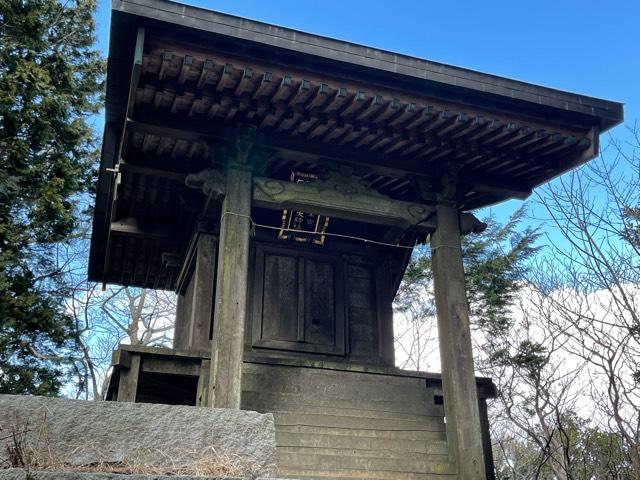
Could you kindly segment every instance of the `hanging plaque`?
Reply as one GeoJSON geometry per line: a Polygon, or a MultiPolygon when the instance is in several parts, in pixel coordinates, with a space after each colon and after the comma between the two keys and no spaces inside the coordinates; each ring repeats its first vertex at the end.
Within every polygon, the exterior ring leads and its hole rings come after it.
{"type": "MultiPolygon", "coordinates": [[[[310,243],[323,246],[326,236],[325,234],[329,225],[330,217],[295,210],[285,209],[282,211],[281,228],[278,234],[278,238],[282,240],[288,240],[303,243],[310,243]]],[[[317,179],[319,175],[308,173],[292,171],[290,178],[290,182],[301,183],[311,181],[317,179]]]]}

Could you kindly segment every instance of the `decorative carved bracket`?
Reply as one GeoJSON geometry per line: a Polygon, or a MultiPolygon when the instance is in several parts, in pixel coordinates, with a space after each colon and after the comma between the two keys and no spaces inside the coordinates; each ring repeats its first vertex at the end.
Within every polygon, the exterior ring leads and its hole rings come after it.
{"type": "MultiPolygon", "coordinates": [[[[361,222],[392,226],[405,230],[432,231],[436,228],[435,207],[428,205],[406,202],[392,199],[366,186],[366,181],[353,175],[350,170],[325,174],[321,179],[303,183],[295,183],[262,177],[253,177],[253,205],[262,208],[278,210],[293,209],[312,213],[361,222]]],[[[201,190],[207,197],[215,199],[224,195],[226,190],[226,177],[221,170],[208,169],[186,177],[185,182],[188,187],[201,190]]],[[[487,228],[487,224],[479,220],[471,213],[460,213],[460,234],[482,233],[487,228]]]]}
{"type": "MultiPolygon", "coordinates": [[[[404,229],[411,229],[428,232],[435,229],[435,207],[422,204],[406,202],[392,199],[366,186],[366,182],[345,169],[338,173],[330,173],[318,180],[302,183],[294,183],[263,177],[253,177],[253,205],[260,208],[280,210],[285,209],[292,209],[349,220],[382,225],[394,226],[404,229]]],[[[200,189],[209,197],[224,195],[225,189],[225,176],[220,170],[206,170],[199,173],[186,176],[186,183],[188,187],[200,189]]]]}
{"type": "Polygon", "coordinates": [[[209,198],[214,198],[224,196],[226,192],[226,176],[221,170],[211,169],[207,169],[195,174],[190,174],[186,176],[185,183],[188,188],[199,189],[209,198]]]}

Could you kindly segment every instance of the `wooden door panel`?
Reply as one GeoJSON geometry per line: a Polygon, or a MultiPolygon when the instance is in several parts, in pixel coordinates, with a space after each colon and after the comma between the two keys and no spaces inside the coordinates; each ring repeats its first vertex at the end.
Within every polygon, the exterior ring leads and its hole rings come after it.
{"type": "Polygon", "coordinates": [[[344,291],[345,285],[341,257],[337,256],[298,251],[275,247],[256,246],[253,299],[253,346],[272,349],[340,355],[345,353],[345,330],[344,291]]]}
{"type": "Polygon", "coordinates": [[[304,259],[305,264],[304,299],[304,322],[305,342],[320,345],[335,345],[335,325],[336,321],[335,308],[335,269],[333,263],[304,259]]]}
{"type": "Polygon", "coordinates": [[[297,258],[273,254],[264,254],[264,273],[262,321],[262,338],[285,341],[296,341],[298,326],[298,288],[299,281],[298,277],[297,258]]]}

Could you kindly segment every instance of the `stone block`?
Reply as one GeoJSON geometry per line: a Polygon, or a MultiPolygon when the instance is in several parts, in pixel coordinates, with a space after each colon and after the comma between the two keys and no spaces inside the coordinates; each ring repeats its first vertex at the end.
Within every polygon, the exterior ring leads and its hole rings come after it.
{"type": "MultiPolygon", "coordinates": [[[[276,474],[276,454],[274,420],[272,414],[261,414],[253,411],[121,402],[96,402],[43,397],[0,395],[0,426],[3,432],[24,431],[25,440],[41,458],[50,458],[68,465],[79,466],[101,463],[133,463],[162,468],[172,471],[194,464],[208,454],[229,457],[247,468],[252,477],[260,476],[271,477],[276,474]]],[[[6,464],[6,448],[0,449],[0,464],[6,464]]]]}
{"type": "MultiPolygon", "coordinates": [[[[0,469],[0,480],[176,480],[177,477],[181,480],[246,480],[246,477],[208,477],[178,476],[136,475],[128,475],[108,473],[74,472],[50,471],[31,471],[27,474],[26,470],[20,469],[0,469]]],[[[255,480],[265,480],[265,477],[260,477],[255,480]]],[[[270,480],[278,480],[270,477],[270,480]]]]}

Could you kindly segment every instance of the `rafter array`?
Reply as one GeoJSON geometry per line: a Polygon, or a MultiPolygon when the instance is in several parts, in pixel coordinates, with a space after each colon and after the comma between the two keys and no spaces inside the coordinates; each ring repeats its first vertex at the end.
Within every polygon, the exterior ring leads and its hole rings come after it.
{"type": "MultiPolygon", "coordinates": [[[[151,41],[143,59],[142,78],[135,97],[136,108],[159,112],[169,112],[177,117],[209,122],[214,125],[252,124],[264,130],[316,143],[355,149],[365,154],[371,153],[418,163],[454,162],[469,171],[480,172],[484,175],[540,176],[558,168],[558,164],[590,147],[592,140],[587,132],[561,128],[550,130],[548,126],[529,120],[422,97],[409,96],[402,92],[330,78],[307,72],[285,72],[275,66],[208,53],[187,47],[167,47],[157,40],[151,41]]],[[[176,156],[206,155],[206,145],[195,142],[190,145],[151,137],[142,139],[142,148],[176,156]]]]}

